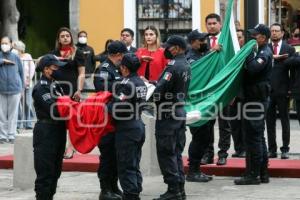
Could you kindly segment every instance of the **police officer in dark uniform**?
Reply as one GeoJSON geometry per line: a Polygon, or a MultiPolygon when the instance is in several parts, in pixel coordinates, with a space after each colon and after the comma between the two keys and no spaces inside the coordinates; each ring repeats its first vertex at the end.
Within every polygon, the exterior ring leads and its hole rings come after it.
{"type": "MultiPolygon", "coordinates": [[[[186,180],[192,182],[207,182],[213,179],[212,177],[205,174],[201,172],[199,166],[200,166],[200,162],[205,152],[208,147],[210,136],[211,130],[210,121],[208,123],[200,127],[190,127],[190,131],[192,135],[192,140],[189,146],[188,152],[189,158],[188,157],[189,163],[189,170],[187,175],[186,180]]],[[[191,64],[198,60],[202,57],[206,55],[209,50],[207,43],[207,38],[208,34],[204,33],[200,33],[198,30],[194,30],[188,34],[188,41],[190,44],[190,49],[186,52],[186,57],[189,63],[191,64]]]]}
{"type": "Polygon", "coordinates": [[[186,114],[184,108],[185,99],[189,85],[191,72],[190,70],[190,66],[185,56],[186,44],[185,40],[179,36],[172,36],[166,41],[165,56],[166,58],[171,59],[159,79],[153,95],[153,99],[157,106],[156,133],[156,139],[157,155],[160,168],[163,175],[164,181],[168,186],[167,192],[161,195],[157,200],[167,200],[186,199],[184,188],[185,178],[183,168],[182,155],[186,140],[185,133],[186,129],[185,124],[185,118],[186,114]]]}
{"type": "Polygon", "coordinates": [[[186,54],[186,58],[190,64],[196,61],[205,55],[208,51],[207,38],[208,34],[206,33],[201,33],[197,30],[192,30],[187,36],[190,47],[187,52],[186,54]]]}
{"type": "Polygon", "coordinates": [[[66,129],[64,121],[58,120],[59,114],[55,104],[58,96],[62,96],[63,92],[61,88],[55,80],[58,68],[63,66],[67,63],[60,62],[54,55],[48,54],[43,56],[39,62],[36,69],[37,72],[42,72],[42,76],[39,82],[35,86],[32,93],[37,119],[33,132],[34,165],[37,177],[36,176],[35,184],[36,200],[52,200],[56,190],[57,182],[61,173],[63,157],[66,143],[66,129]]]}
{"type": "Polygon", "coordinates": [[[265,122],[264,122],[270,94],[270,78],[273,61],[273,54],[271,50],[268,46],[268,40],[271,34],[269,28],[262,24],[258,24],[255,28],[249,30],[250,34],[256,39],[258,46],[257,52],[252,52],[246,59],[243,89],[245,96],[243,108],[244,109],[245,133],[246,155],[246,171],[245,176],[234,181],[235,184],[240,185],[250,185],[254,184],[267,183],[269,182],[268,169],[268,158],[265,138],[264,136],[265,122]]]}
{"type": "Polygon", "coordinates": [[[139,165],[141,158],[141,152],[143,144],[145,140],[145,129],[144,124],[141,119],[142,105],[146,100],[147,88],[141,78],[138,76],[137,71],[140,66],[140,62],[138,58],[134,53],[124,55],[120,69],[123,79],[116,89],[116,94],[114,94],[114,100],[112,104],[112,115],[115,120],[116,133],[115,134],[115,142],[117,158],[118,175],[123,192],[123,200],[140,200],[139,195],[142,190],[142,176],[139,165]]]}
{"type": "MultiPolygon", "coordinates": [[[[100,181],[101,192],[99,198],[101,200],[114,199],[121,199],[122,192],[119,190],[117,182],[118,182],[117,165],[115,146],[115,134],[111,133],[103,137],[100,144],[98,146],[101,154],[100,157],[100,165],[98,171],[98,177],[100,181]]],[[[113,41],[108,47],[108,56],[106,60],[96,69],[94,79],[94,84],[96,91],[108,91],[112,92],[114,83],[121,80],[121,76],[119,72],[119,68],[123,57],[127,50],[126,45],[119,41],[113,41]]]]}

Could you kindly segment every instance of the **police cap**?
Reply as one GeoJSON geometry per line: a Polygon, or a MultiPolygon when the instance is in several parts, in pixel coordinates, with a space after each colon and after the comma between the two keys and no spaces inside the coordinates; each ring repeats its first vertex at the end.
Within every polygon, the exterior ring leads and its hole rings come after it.
{"type": "Polygon", "coordinates": [[[172,46],[178,45],[181,48],[185,50],[187,46],[185,39],[183,37],[176,35],[172,35],[174,36],[170,36],[166,42],[165,44],[165,48],[167,49],[171,47],[172,46]]]}
{"type": "Polygon", "coordinates": [[[190,43],[194,40],[200,39],[198,40],[203,40],[209,35],[206,33],[200,33],[197,29],[192,31],[187,35],[188,41],[190,43]]]}
{"type": "Polygon", "coordinates": [[[130,71],[131,72],[136,72],[140,66],[140,62],[137,56],[133,53],[127,53],[129,54],[125,54],[121,62],[121,65],[123,65],[127,67],[130,71]]]}
{"type": "Polygon", "coordinates": [[[68,63],[64,62],[62,62],[58,60],[58,59],[55,55],[51,54],[47,54],[40,58],[40,59],[37,64],[36,71],[37,72],[42,72],[44,68],[48,66],[53,65],[60,67],[64,66],[68,63]]]}
{"type": "Polygon", "coordinates": [[[122,42],[117,40],[112,42],[108,45],[108,53],[110,54],[125,53],[128,51],[126,45],[122,42]]]}
{"type": "Polygon", "coordinates": [[[270,38],[271,34],[269,27],[265,26],[267,25],[262,24],[258,24],[253,28],[255,29],[249,29],[248,31],[251,35],[255,35],[260,34],[264,35],[268,38],[270,38]]]}

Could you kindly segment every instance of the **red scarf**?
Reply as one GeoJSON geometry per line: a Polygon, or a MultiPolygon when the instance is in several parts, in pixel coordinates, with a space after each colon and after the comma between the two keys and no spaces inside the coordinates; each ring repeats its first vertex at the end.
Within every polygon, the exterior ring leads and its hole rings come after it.
{"type": "Polygon", "coordinates": [[[60,48],[60,53],[62,58],[70,58],[71,54],[72,55],[74,48],[73,47],[69,45],[70,46],[65,46],[60,48]]]}

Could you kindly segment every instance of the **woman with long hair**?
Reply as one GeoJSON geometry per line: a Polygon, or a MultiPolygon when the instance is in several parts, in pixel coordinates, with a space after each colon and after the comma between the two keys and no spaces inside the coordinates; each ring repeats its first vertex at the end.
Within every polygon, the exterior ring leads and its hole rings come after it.
{"type": "Polygon", "coordinates": [[[138,71],[138,74],[151,82],[156,81],[157,81],[160,75],[163,71],[168,61],[165,57],[164,54],[164,50],[160,45],[160,35],[159,31],[156,27],[152,26],[149,26],[144,29],[143,46],[143,47],[138,49],[136,53],[136,54],[139,58],[141,62],[141,66],[138,71]]]}
{"type": "MultiPolygon", "coordinates": [[[[55,45],[55,50],[51,53],[56,56],[62,61],[68,63],[63,67],[58,69],[55,79],[60,82],[60,84],[65,94],[70,96],[76,101],[80,101],[81,97],[81,92],[83,88],[85,79],[85,61],[83,52],[76,48],[70,29],[66,28],[67,27],[63,27],[58,30],[55,45]]],[[[75,151],[69,140],[68,142],[69,144],[66,150],[64,157],[66,159],[72,158],[75,151]]]]}
{"type": "Polygon", "coordinates": [[[79,50],[78,50],[74,44],[73,38],[70,29],[66,28],[67,27],[63,27],[58,30],[55,45],[55,50],[51,53],[55,55],[60,59],[68,64],[64,68],[60,68],[57,77],[57,81],[61,81],[61,85],[64,91],[64,93],[72,97],[75,101],[80,101],[81,93],[84,85],[85,73],[85,61],[83,53],[79,50]]]}

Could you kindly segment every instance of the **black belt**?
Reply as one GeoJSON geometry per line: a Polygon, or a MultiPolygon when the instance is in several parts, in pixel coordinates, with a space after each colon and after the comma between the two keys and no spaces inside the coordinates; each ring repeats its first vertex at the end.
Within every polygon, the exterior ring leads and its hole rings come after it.
{"type": "Polygon", "coordinates": [[[53,124],[57,125],[62,124],[62,121],[57,121],[50,119],[38,119],[38,122],[41,123],[53,124]]]}

